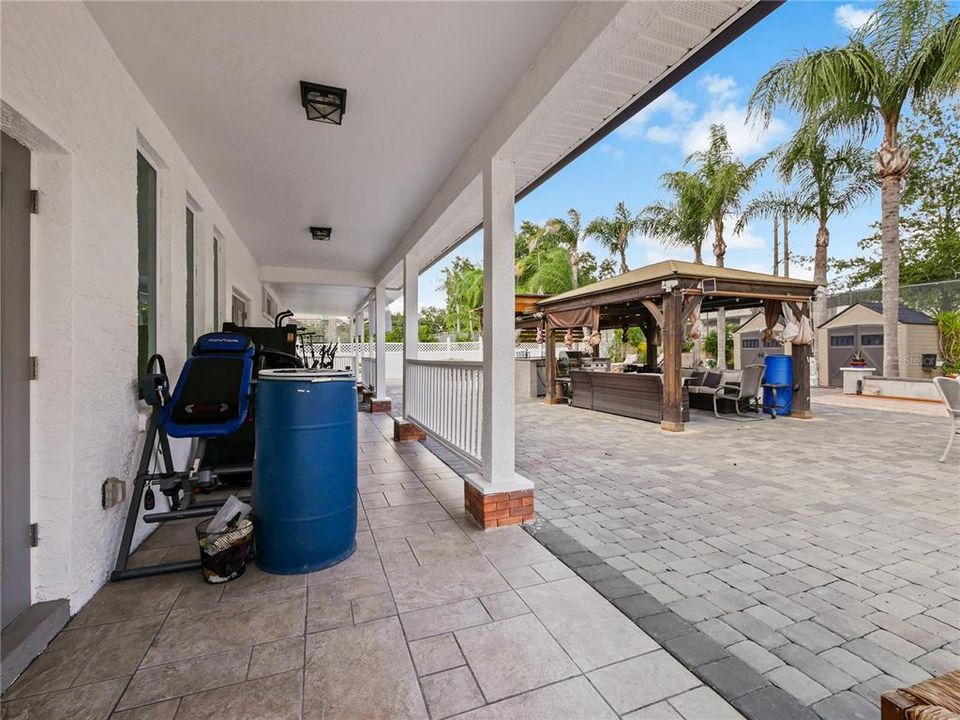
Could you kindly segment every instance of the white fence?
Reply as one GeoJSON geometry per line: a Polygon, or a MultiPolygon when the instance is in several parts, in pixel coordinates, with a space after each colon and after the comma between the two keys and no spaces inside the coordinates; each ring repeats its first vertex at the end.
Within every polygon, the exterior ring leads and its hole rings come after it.
{"type": "MultiPolygon", "coordinates": [[[[369,387],[378,390],[378,394],[385,392],[385,389],[376,389],[375,387],[377,372],[377,359],[374,357],[367,357],[361,357],[361,375],[363,383],[369,387]]],[[[352,354],[349,359],[352,363],[352,354]]]]}
{"type": "Polygon", "coordinates": [[[471,461],[479,464],[481,459],[482,362],[422,360],[407,361],[406,396],[408,407],[403,408],[405,416],[419,425],[432,436],[471,461]]]}
{"type": "MultiPolygon", "coordinates": [[[[457,361],[478,362],[482,361],[482,342],[452,342],[429,343],[423,342],[418,344],[418,359],[432,361],[457,361]]],[[[361,360],[360,368],[363,368],[362,357],[374,355],[374,343],[340,343],[335,358],[334,367],[341,370],[354,369],[354,352],[358,347],[361,360]]],[[[391,382],[399,383],[403,375],[403,343],[386,343],[386,379],[391,382]]],[[[543,357],[544,346],[533,342],[516,344],[516,357],[543,357]]],[[[315,344],[318,358],[320,344],[315,344]]],[[[307,353],[309,358],[310,353],[308,348],[307,353]]]]}

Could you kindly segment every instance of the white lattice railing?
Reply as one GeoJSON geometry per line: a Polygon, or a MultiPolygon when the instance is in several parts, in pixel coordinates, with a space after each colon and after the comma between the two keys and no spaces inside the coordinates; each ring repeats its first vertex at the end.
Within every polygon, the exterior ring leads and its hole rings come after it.
{"type": "Polygon", "coordinates": [[[377,361],[375,357],[365,357],[361,357],[361,378],[363,383],[370,388],[376,390],[375,386],[377,373],[377,361]]]}
{"type": "MultiPolygon", "coordinates": [[[[417,347],[418,353],[461,353],[482,352],[482,342],[450,342],[420,342],[417,347]]],[[[374,354],[374,343],[358,343],[340,342],[337,347],[337,358],[348,356],[352,357],[357,350],[360,355],[374,354]]],[[[516,345],[517,356],[523,356],[527,354],[531,357],[542,356],[544,345],[533,342],[523,342],[516,345]]],[[[386,353],[403,353],[403,343],[390,342],[385,344],[386,353]]],[[[327,343],[313,343],[313,353],[316,357],[320,357],[322,347],[326,347],[327,343]]],[[[309,343],[305,349],[308,357],[312,356],[309,343]]]]}
{"type": "Polygon", "coordinates": [[[406,374],[403,382],[407,383],[404,415],[438,440],[473,462],[481,463],[481,451],[482,363],[465,361],[445,361],[409,360],[406,364],[406,374]]]}

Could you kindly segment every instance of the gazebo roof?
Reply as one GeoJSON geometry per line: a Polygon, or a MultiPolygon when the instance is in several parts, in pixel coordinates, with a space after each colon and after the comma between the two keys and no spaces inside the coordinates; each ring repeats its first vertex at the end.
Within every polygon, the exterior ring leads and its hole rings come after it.
{"type": "Polygon", "coordinates": [[[818,286],[815,282],[731,268],[720,267],[675,260],[667,260],[639,268],[621,275],[605,279],[589,285],[541,300],[539,306],[546,307],[561,304],[580,304],[575,301],[602,301],[604,296],[609,296],[612,301],[618,291],[645,286],[657,286],[664,281],[675,280],[687,280],[684,287],[693,287],[703,280],[716,279],[719,288],[727,286],[730,292],[742,287],[744,294],[768,292],[772,295],[786,295],[812,297],[818,286]]]}

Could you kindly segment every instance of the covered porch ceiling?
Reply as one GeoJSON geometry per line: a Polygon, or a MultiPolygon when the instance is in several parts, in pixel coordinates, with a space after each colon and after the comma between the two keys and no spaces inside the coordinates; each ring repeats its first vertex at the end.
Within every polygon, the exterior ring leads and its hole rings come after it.
{"type": "Polygon", "coordinates": [[[251,251],[279,301],[300,313],[340,314],[349,305],[347,287],[368,289],[382,281],[399,288],[401,259],[413,250],[425,267],[450,250],[479,224],[482,214],[480,170],[493,153],[515,161],[518,195],[529,190],[616,124],[623,121],[778,5],[754,0],[714,0],[574,3],[553,0],[514,2],[120,2],[88,2],[89,9],[126,68],[177,139],[251,251]],[[346,110],[341,127],[307,121],[298,96],[300,80],[347,88],[346,110]],[[332,227],[330,242],[312,240],[309,226],[332,227]],[[312,293],[306,285],[328,285],[342,290],[312,293]]]}

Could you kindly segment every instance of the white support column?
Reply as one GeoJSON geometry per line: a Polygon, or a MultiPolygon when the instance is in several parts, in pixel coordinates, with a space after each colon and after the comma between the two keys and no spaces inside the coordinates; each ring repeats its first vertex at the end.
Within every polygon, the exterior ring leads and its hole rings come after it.
{"type": "Polygon", "coordinates": [[[403,359],[403,406],[404,414],[409,406],[409,402],[407,360],[417,359],[419,338],[418,280],[419,274],[419,258],[412,253],[408,253],[404,258],[403,270],[404,296],[404,336],[403,359]]]}
{"type": "Polygon", "coordinates": [[[352,335],[352,341],[354,345],[354,359],[353,364],[355,377],[360,373],[360,343],[362,342],[363,326],[363,319],[362,310],[353,316],[352,335]]]}
{"type": "Polygon", "coordinates": [[[376,373],[375,388],[376,394],[375,401],[381,401],[389,399],[387,395],[386,380],[386,349],[385,345],[386,323],[385,318],[388,311],[386,300],[386,289],[384,281],[376,284],[373,314],[375,318],[376,336],[375,343],[376,373]]]}
{"type": "Polygon", "coordinates": [[[533,483],[515,474],[515,398],[514,394],[515,332],[515,233],[514,229],[515,183],[514,165],[511,161],[494,158],[483,169],[483,228],[484,274],[483,325],[482,349],[483,353],[482,446],[483,474],[475,488],[485,495],[533,489],[533,483]]]}

